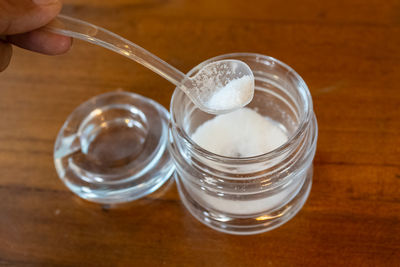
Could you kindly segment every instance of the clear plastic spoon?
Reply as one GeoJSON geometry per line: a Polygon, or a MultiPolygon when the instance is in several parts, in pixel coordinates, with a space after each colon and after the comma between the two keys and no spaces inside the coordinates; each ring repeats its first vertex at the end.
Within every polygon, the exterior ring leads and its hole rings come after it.
{"type": "Polygon", "coordinates": [[[47,30],[59,34],[79,39],[104,47],[129,58],[141,64],[169,81],[185,92],[186,95],[202,110],[209,113],[216,114],[226,113],[246,105],[252,100],[254,91],[254,77],[252,71],[244,62],[237,60],[220,60],[206,65],[192,77],[188,77],[183,73],[143,48],[120,36],[107,30],[87,22],[63,15],[58,15],[55,19],[46,26],[47,30]],[[211,99],[215,93],[221,89],[226,88],[230,82],[243,78],[251,82],[244,88],[237,88],[237,90],[245,90],[241,92],[228,93],[225,101],[230,102],[226,105],[210,105],[211,99]]]}

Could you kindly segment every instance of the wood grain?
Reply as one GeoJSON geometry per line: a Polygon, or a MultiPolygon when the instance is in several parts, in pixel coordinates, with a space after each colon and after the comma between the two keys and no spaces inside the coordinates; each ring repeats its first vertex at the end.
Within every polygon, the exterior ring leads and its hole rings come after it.
{"type": "Polygon", "coordinates": [[[139,65],[101,48],[77,41],[70,52],[63,56],[51,57],[36,54],[16,48],[9,68],[0,77],[0,265],[25,266],[328,266],[399,266],[400,260],[400,0],[280,1],[250,1],[117,0],[111,1],[89,0],[65,0],[63,13],[87,20],[116,32],[146,48],[183,71],[210,57],[229,52],[254,52],[269,55],[284,61],[298,71],[309,85],[319,125],[319,137],[312,191],[307,203],[296,217],[276,230],[256,236],[231,236],[211,230],[195,220],[184,208],[180,201],[174,184],[165,186],[164,190],[129,204],[118,207],[88,203],[77,198],[59,180],[54,168],[52,155],[55,138],[66,117],[77,105],[95,95],[120,88],[150,97],[167,107],[174,87],[166,81],[139,65]]]}

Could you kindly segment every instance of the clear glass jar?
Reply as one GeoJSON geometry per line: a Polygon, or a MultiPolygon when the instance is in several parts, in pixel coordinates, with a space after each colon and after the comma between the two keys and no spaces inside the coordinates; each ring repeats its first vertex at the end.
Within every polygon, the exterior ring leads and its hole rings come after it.
{"type": "Polygon", "coordinates": [[[313,169],[312,162],[315,154],[317,139],[317,122],[313,110],[311,97],[307,86],[303,80],[292,68],[273,58],[257,54],[238,53],[219,56],[208,60],[193,68],[188,74],[190,76],[194,74],[206,64],[220,59],[238,59],[248,64],[255,76],[255,90],[254,100],[247,106],[260,114],[275,120],[288,136],[288,141],[277,149],[261,155],[247,158],[236,158],[220,156],[203,149],[192,140],[191,136],[200,125],[215,116],[203,112],[197,108],[181,90],[176,89],[171,100],[170,144],[169,149],[176,166],[175,178],[181,199],[192,215],[205,224],[219,231],[235,234],[252,234],[264,232],[275,228],[291,219],[303,206],[311,189],[313,169]]]}

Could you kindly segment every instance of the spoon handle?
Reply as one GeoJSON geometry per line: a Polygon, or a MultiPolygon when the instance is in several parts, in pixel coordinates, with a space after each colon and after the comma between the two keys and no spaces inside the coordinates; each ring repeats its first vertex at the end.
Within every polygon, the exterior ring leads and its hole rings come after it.
{"type": "Polygon", "coordinates": [[[116,34],[105,29],[84,21],[64,15],[60,14],[46,26],[46,29],[54,33],[79,39],[98,45],[113,51],[129,58],[158,74],[180,88],[185,89],[182,84],[185,78],[185,74],[159,58],[143,48],[116,34]]]}

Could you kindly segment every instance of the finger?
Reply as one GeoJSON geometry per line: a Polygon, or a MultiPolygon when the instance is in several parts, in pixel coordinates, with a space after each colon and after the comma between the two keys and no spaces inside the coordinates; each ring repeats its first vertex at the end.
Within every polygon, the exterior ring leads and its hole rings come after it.
{"type": "Polygon", "coordinates": [[[11,45],[7,43],[0,40],[0,72],[1,72],[6,69],[9,64],[11,57],[12,53],[12,49],[11,45]]]}
{"type": "Polygon", "coordinates": [[[61,4],[58,0],[0,0],[0,35],[6,35],[17,34],[30,31],[41,27],[47,24],[60,12],[61,4]]]}
{"type": "Polygon", "coordinates": [[[64,36],[55,34],[47,31],[43,29],[39,29],[31,32],[16,35],[8,36],[7,39],[10,43],[29,50],[45,54],[54,55],[65,53],[67,51],[68,51],[72,44],[72,38],[64,36]]]}

